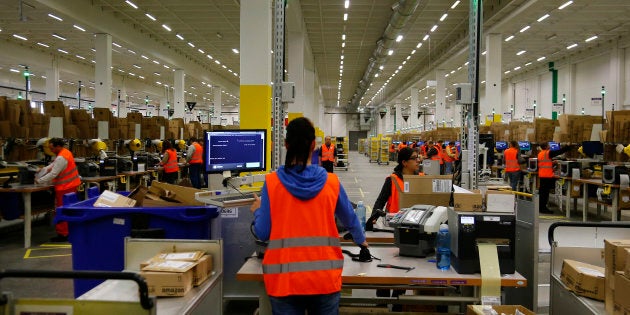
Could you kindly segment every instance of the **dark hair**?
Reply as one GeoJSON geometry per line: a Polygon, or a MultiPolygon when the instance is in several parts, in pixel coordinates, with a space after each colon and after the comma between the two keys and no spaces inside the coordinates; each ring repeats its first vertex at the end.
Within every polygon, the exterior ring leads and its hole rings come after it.
{"type": "Polygon", "coordinates": [[[55,147],[63,147],[65,144],[64,140],[61,138],[51,138],[49,141],[49,143],[53,145],[55,147]]]}
{"type": "Polygon", "coordinates": [[[547,150],[549,148],[549,144],[547,142],[543,142],[540,144],[540,148],[543,150],[547,150]]]}
{"type": "Polygon", "coordinates": [[[197,140],[197,138],[195,137],[190,137],[189,140],[191,142],[196,142],[197,140]]]}
{"type": "Polygon", "coordinates": [[[172,141],[167,140],[163,140],[162,143],[162,152],[164,152],[168,149],[172,149],[173,147],[173,146],[171,142],[172,141]]]}
{"type": "Polygon", "coordinates": [[[287,149],[285,160],[285,172],[287,167],[300,166],[299,172],[303,171],[307,164],[311,150],[311,146],[315,138],[315,130],[310,120],[304,117],[299,117],[290,121],[286,128],[286,135],[285,142],[287,149]]]}
{"type": "Polygon", "coordinates": [[[519,145],[517,141],[513,140],[511,142],[510,140],[510,145],[515,148],[519,148],[519,145]]]}
{"type": "Polygon", "coordinates": [[[397,172],[402,171],[403,166],[402,162],[410,159],[412,155],[415,151],[409,147],[403,147],[398,153],[398,164],[393,171],[397,172]]]}

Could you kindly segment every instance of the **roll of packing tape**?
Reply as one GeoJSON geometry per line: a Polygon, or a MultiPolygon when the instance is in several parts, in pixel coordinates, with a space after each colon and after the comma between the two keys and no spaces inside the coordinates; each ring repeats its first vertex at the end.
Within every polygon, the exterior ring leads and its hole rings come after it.
{"type": "Polygon", "coordinates": [[[480,261],[481,277],[482,284],[481,287],[481,292],[482,304],[500,304],[501,300],[500,298],[501,294],[501,279],[497,248],[496,249],[496,244],[486,243],[478,244],[480,261]]]}

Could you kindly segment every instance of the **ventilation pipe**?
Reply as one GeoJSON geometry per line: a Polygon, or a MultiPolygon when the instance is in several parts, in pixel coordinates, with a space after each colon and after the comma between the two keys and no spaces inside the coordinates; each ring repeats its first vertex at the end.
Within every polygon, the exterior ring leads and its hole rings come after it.
{"type": "Polygon", "coordinates": [[[394,44],[397,37],[417,8],[419,0],[399,0],[399,2],[392,7],[394,11],[386,28],[381,38],[377,41],[377,45],[370,58],[369,63],[364,74],[359,82],[358,86],[350,103],[358,107],[360,100],[369,87],[373,79],[375,74],[379,71],[379,67],[384,64],[387,58],[387,52],[394,44]]]}

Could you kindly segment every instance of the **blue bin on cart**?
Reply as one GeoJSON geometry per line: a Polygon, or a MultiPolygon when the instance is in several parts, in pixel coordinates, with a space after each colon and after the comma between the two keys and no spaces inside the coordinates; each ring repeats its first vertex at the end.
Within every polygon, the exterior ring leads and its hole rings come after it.
{"type": "MultiPolygon", "coordinates": [[[[149,229],[160,230],[165,239],[211,239],[211,220],[217,218],[220,212],[218,208],[210,206],[199,206],[185,205],[174,207],[103,208],[93,206],[97,197],[80,202],[57,208],[56,221],[67,221],[69,228],[69,241],[72,245],[73,270],[121,271],[124,267],[124,238],[130,236],[132,232],[132,221],[140,216],[149,229]]],[[[74,280],[74,295],[78,297],[102,282],[102,280],[74,280]]],[[[125,196],[129,192],[119,192],[125,196]]]]}

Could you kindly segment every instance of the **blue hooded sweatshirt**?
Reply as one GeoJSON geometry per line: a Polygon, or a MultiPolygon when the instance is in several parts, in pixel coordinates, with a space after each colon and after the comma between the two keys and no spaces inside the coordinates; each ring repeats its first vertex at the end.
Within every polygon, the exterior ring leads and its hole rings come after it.
{"type": "MultiPolygon", "coordinates": [[[[285,168],[283,165],[277,171],[279,179],[286,189],[295,197],[301,200],[308,200],[313,198],[319,193],[326,183],[328,174],[325,169],[316,165],[309,165],[301,172],[296,172],[300,167],[285,168]]],[[[339,195],[335,211],[335,215],[350,232],[354,240],[357,244],[361,244],[366,240],[362,228],[345,191],[340,183],[339,195]]],[[[257,237],[262,241],[266,241],[270,238],[271,227],[270,204],[266,182],[261,191],[261,207],[254,212],[254,231],[257,237]]]]}

